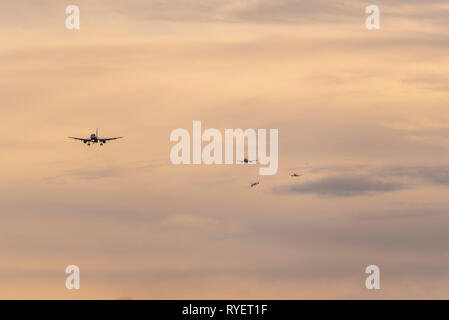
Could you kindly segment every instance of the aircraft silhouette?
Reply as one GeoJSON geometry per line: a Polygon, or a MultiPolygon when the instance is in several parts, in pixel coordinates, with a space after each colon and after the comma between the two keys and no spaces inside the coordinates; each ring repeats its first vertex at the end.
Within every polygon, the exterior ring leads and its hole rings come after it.
{"type": "Polygon", "coordinates": [[[68,137],[69,138],[76,140],[83,141],[83,143],[88,145],[89,146],[92,144],[100,143],[100,146],[102,146],[108,141],[115,140],[123,138],[123,137],[104,138],[100,138],[98,135],[98,129],[96,129],[96,133],[92,133],[90,137],[88,138],[68,137]]]}
{"type": "Polygon", "coordinates": [[[247,163],[245,164],[250,163],[257,162],[257,160],[248,160],[248,158],[244,158],[243,160],[238,160],[236,161],[243,163],[247,163]]]}
{"type": "Polygon", "coordinates": [[[300,174],[294,173],[289,175],[292,177],[298,177],[303,175],[305,174],[300,174]]]}
{"type": "Polygon", "coordinates": [[[250,186],[251,188],[259,184],[259,181],[255,182],[250,183],[250,186]]]}

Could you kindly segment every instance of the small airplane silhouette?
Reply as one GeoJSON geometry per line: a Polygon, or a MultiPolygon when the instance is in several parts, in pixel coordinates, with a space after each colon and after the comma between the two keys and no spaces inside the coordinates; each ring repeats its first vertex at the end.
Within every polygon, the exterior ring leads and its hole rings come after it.
{"type": "Polygon", "coordinates": [[[289,175],[292,177],[298,177],[303,175],[305,174],[301,174],[293,173],[289,175]]]}
{"type": "Polygon", "coordinates": [[[243,160],[237,160],[238,162],[243,163],[250,163],[257,162],[257,160],[248,160],[248,158],[244,158],[243,160]]]}
{"type": "Polygon", "coordinates": [[[99,138],[98,133],[98,129],[96,129],[96,133],[90,134],[92,135],[88,138],[68,137],[69,138],[76,140],[84,141],[82,142],[87,145],[90,146],[92,142],[92,144],[100,143],[100,147],[108,141],[119,139],[123,138],[123,137],[103,138],[99,138]]]}
{"type": "Polygon", "coordinates": [[[250,183],[250,186],[251,188],[259,184],[259,181],[255,182],[250,183]]]}

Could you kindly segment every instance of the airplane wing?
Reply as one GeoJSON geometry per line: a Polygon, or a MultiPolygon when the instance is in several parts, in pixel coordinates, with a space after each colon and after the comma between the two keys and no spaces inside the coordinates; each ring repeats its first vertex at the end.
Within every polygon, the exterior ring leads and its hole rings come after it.
{"type": "Polygon", "coordinates": [[[115,137],[111,138],[98,138],[98,140],[103,142],[108,141],[115,140],[123,138],[124,137],[115,137]]]}
{"type": "Polygon", "coordinates": [[[91,140],[89,139],[81,138],[73,137],[67,137],[75,140],[83,141],[83,142],[91,140]]]}

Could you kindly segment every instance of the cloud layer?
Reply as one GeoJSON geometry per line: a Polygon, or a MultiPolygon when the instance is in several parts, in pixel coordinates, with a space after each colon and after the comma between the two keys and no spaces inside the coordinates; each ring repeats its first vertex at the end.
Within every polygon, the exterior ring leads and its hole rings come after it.
{"type": "Polygon", "coordinates": [[[346,176],[333,176],[305,182],[300,184],[294,184],[290,186],[277,189],[274,192],[287,193],[318,194],[316,195],[329,196],[346,197],[366,195],[372,195],[377,193],[394,191],[404,189],[407,187],[401,183],[384,181],[367,176],[346,176]]]}
{"type": "Polygon", "coordinates": [[[378,193],[382,193],[408,189],[421,186],[427,184],[436,185],[449,186],[449,167],[445,166],[388,166],[384,167],[350,166],[329,166],[331,167],[316,168],[311,170],[312,173],[320,173],[326,176],[296,183],[286,186],[273,188],[273,193],[286,194],[290,193],[305,194],[313,194],[321,196],[350,197],[368,195],[374,195],[378,193]]]}

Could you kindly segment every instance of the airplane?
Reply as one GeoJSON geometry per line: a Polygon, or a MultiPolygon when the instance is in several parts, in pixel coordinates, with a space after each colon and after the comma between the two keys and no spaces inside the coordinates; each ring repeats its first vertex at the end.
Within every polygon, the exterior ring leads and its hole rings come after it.
{"type": "Polygon", "coordinates": [[[92,133],[90,137],[89,138],[85,138],[69,137],[67,138],[71,138],[71,139],[83,141],[83,143],[88,145],[89,146],[92,144],[100,143],[100,146],[102,146],[108,141],[119,139],[123,138],[123,137],[103,138],[99,138],[98,134],[98,130],[97,128],[96,133],[92,133]]]}
{"type": "Polygon", "coordinates": [[[293,173],[289,176],[292,177],[299,177],[304,175],[304,173],[299,174],[295,173],[293,173]]]}
{"type": "Polygon", "coordinates": [[[251,188],[259,184],[259,181],[255,182],[250,183],[250,186],[251,188]]]}
{"type": "Polygon", "coordinates": [[[250,163],[257,162],[257,160],[248,160],[248,158],[244,158],[244,160],[237,160],[238,162],[245,163],[250,163]]]}
{"type": "Polygon", "coordinates": [[[303,175],[305,174],[300,174],[294,173],[289,175],[292,177],[298,177],[303,175]]]}

